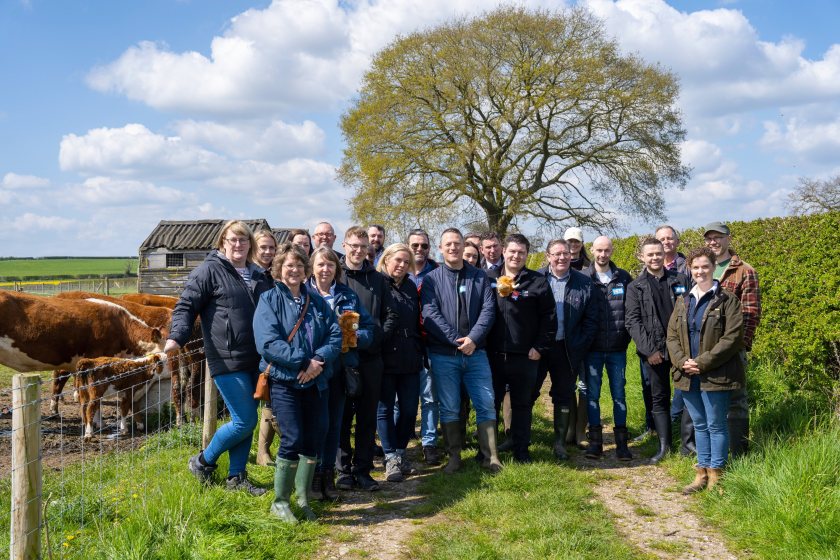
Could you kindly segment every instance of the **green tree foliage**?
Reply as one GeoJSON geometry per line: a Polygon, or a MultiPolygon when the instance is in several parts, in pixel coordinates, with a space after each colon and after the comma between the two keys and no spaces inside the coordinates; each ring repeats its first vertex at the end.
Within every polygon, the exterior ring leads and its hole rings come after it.
{"type": "Polygon", "coordinates": [[[617,213],[649,219],[661,219],[663,189],[684,186],[690,171],[681,164],[679,146],[685,134],[676,104],[678,85],[674,75],[633,55],[620,54],[616,42],[606,36],[601,22],[581,8],[560,12],[535,12],[520,8],[501,8],[475,19],[454,21],[431,30],[401,37],[375,56],[355,102],[340,122],[347,145],[338,177],[353,190],[354,218],[364,223],[381,222],[394,231],[417,225],[465,223],[478,219],[502,234],[518,228],[518,219],[550,228],[562,226],[564,222],[604,230],[617,225],[617,213]]]}
{"type": "MultiPolygon", "coordinates": [[[[840,258],[840,211],[819,214],[730,223],[733,239],[733,249],[758,272],[762,299],[762,316],[753,347],[752,358],[783,364],[784,380],[787,390],[802,389],[816,392],[824,397],[840,399],[840,277],[835,270],[840,258]]],[[[634,274],[641,270],[641,264],[635,255],[640,241],[649,234],[615,240],[614,262],[634,274]]],[[[702,228],[681,232],[681,252],[687,254],[691,249],[702,245],[702,228]]]]}

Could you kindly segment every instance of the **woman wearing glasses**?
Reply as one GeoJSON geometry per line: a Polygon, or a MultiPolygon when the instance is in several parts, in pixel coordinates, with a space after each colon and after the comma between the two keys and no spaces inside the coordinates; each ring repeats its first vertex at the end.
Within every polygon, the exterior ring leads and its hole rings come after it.
{"type": "Polygon", "coordinates": [[[201,482],[210,483],[218,458],[226,451],[229,455],[229,470],[226,485],[229,490],[245,490],[258,497],[267,491],[252,485],[246,477],[246,465],[257,420],[257,404],[253,397],[260,358],[255,343],[252,323],[259,296],[271,288],[271,281],[254,262],[256,244],[253,234],[244,222],[233,220],[224,225],[218,237],[215,250],[191,274],[173,312],[169,338],[166,343],[165,352],[179,348],[189,340],[196,317],[200,316],[207,364],[211,375],[231,415],[231,421],[218,430],[205,450],[189,459],[188,468],[201,482]]]}

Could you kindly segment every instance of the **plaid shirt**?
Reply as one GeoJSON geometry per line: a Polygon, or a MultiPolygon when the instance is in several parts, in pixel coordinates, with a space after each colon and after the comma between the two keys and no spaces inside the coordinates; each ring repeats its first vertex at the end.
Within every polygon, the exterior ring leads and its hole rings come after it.
{"type": "Polygon", "coordinates": [[[734,294],[738,297],[741,303],[744,322],[744,343],[747,350],[751,350],[754,335],[760,320],[761,310],[761,303],[759,282],[757,273],[750,265],[742,261],[737,255],[732,254],[731,260],[721,276],[720,283],[721,287],[734,294]]]}

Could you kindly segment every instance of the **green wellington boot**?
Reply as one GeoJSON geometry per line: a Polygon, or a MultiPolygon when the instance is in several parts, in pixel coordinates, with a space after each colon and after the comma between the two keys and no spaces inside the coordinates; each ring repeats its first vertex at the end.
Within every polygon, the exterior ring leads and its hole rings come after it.
{"type": "Polygon", "coordinates": [[[487,420],[477,425],[479,445],[483,458],[481,466],[493,473],[497,473],[501,471],[503,467],[498,457],[496,446],[496,420],[487,420]]]}
{"type": "Polygon", "coordinates": [[[278,458],[276,461],[275,474],[275,497],[270,509],[271,514],[283,521],[290,524],[296,524],[299,522],[290,509],[290,498],[298,467],[298,463],[296,462],[278,458]]]}
{"type": "Polygon", "coordinates": [[[561,460],[568,460],[569,456],[565,446],[565,435],[570,424],[571,412],[570,407],[554,404],[553,409],[553,416],[554,438],[553,452],[556,459],[561,460]]]}
{"type": "Polygon", "coordinates": [[[441,424],[443,431],[449,457],[449,461],[443,469],[443,472],[447,474],[453,474],[459,470],[461,466],[461,451],[463,444],[461,440],[461,426],[460,422],[456,421],[441,424]]]}
{"type": "Polygon", "coordinates": [[[309,491],[311,487],[317,463],[316,458],[300,455],[295,482],[295,490],[298,506],[302,509],[304,517],[309,521],[315,521],[317,517],[309,504],[309,491]]]}

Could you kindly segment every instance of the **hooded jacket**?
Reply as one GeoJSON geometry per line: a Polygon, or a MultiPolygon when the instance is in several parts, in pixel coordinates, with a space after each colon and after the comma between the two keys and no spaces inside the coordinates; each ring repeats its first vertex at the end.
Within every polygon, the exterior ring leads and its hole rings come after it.
{"type": "Polygon", "coordinates": [[[218,251],[212,251],[202,264],[190,273],[183,291],[173,311],[169,337],[181,346],[185,345],[190,338],[196,317],[200,316],[206,357],[211,376],[240,371],[257,371],[259,364],[259,356],[254,340],[252,321],[260,295],[271,288],[272,283],[259,266],[249,262],[247,266],[250,274],[250,283],[246,284],[231,262],[218,251]]]}
{"type": "MultiPolygon", "coordinates": [[[[742,389],[745,379],[744,362],[739,354],[744,347],[743,336],[744,323],[740,302],[732,293],[722,289],[716,284],[714,292],[703,296],[699,303],[705,307],[700,322],[695,360],[700,370],[700,389],[706,391],[742,389]]],[[[675,308],[668,325],[667,343],[672,365],[672,374],[675,388],[686,391],[690,389],[691,377],[682,371],[683,364],[692,356],[689,323],[694,318],[689,315],[689,299],[694,295],[685,295],[678,298],[675,303],[675,308]]]]}
{"type": "Polygon", "coordinates": [[[261,356],[260,369],[264,370],[271,363],[269,374],[272,381],[289,384],[302,390],[315,384],[321,392],[325,390],[333,373],[335,362],[341,349],[342,336],[335,314],[324,299],[304,283],[300,287],[301,297],[305,299],[308,293],[310,300],[304,319],[290,343],[288,337],[300,317],[299,306],[294,300],[290,290],[285,284],[277,282],[273,289],[262,294],[253,321],[256,344],[261,356]],[[317,355],[325,361],[322,373],[305,384],[297,383],[297,375],[307,368],[311,359],[317,355]]]}

